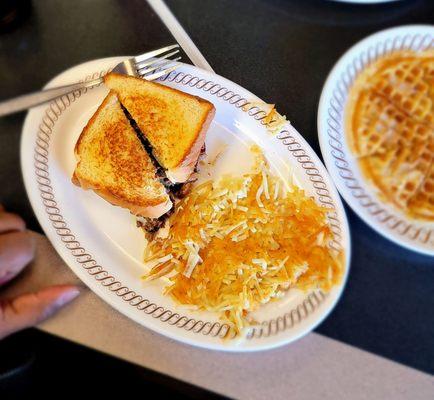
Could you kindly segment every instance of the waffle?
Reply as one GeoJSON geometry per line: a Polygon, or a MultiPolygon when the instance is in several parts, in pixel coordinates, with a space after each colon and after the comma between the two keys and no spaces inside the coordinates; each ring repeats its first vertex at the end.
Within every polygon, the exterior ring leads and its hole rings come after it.
{"type": "Polygon", "coordinates": [[[351,128],[352,134],[352,145],[354,153],[360,157],[365,157],[374,154],[381,154],[386,152],[396,138],[402,136],[409,136],[412,129],[406,115],[390,103],[384,98],[371,89],[361,91],[359,96],[354,105],[354,115],[351,128]]]}
{"type": "Polygon", "coordinates": [[[430,51],[425,53],[399,53],[379,60],[359,75],[350,92],[346,113],[346,129],[350,145],[359,162],[363,174],[378,190],[380,197],[414,218],[434,220],[434,53],[430,51]]]}
{"type": "Polygon", "coordinates": [[[434,221],[434,162],[431,163],[430,171],[417,192],[415,196],[414,196],[409,200],[408,205],[409,214],[414,217],[420,219],[424,219],[434,221]]]}
{"type": "Polygon", "coordinates": [[[423,61],[422,61],[421,65],[424,71],[424,80],[427,84],[429,89],[428,94],[431,104],[434,104],[434,56],[432,57],[427,59],[423,61]]]}
{"type": "Polygon", "coordinates": [[[432,164],[434,140],[426,141],[421,141],[416,138],[408,143],[404,140],[401,140],[396,143],[391,143],[391,148],[382,153],[378,153],[360,160],[360,164],[365,174],[374,185],[379,188],[384,198],[398,207],[405,210],[410,199],[418,193],[430,170],[432,164]]]}
{"type": "Polygon", "coordinates": [[[434,104],[432,94],[432,86],[429,81],[432,79],[434,57],[433,59],[421,57],[402,57],[396,56],[384,63],[376,74],[371,78],[371,84],[374,90],[379,94],[383,96],[392,104],[419,122],[434,125],[434,104]]]}

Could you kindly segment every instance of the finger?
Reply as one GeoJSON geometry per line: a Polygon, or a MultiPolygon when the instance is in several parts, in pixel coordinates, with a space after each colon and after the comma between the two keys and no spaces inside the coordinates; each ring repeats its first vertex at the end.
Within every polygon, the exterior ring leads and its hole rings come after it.
{"type": "Polygon", "coordinates": [[[4,211],[4,207],[1,203],[0,206],[0,212],[4,211]]]}
{"type": "Polygon", "coordinates": [[[1,208],[0,211],[0,233],[3,233],[13,231],[23,231],[27,228],[26,227],[24,220],[19,216],[15,214],[11,213],[4,212],[1,208]]]}
{"type": "Polygon", "coordinates": [[[0,235],[0,285],[8,281],[20,273],[25,266],[33,259],[35,250],[35,243],[33,237],[26,231],[22,232],[14,232],[0,235]]]}
{"type": "Polygon", "coordinates": [[[78,296],[79,290],[76,286],[68,285],[61,285],[47,288],[35,293],[26,294],[13,299],[0,301],[0,339],[20,330],[36,325],[52,315],[60,308],[68,303],[78,296]]]}

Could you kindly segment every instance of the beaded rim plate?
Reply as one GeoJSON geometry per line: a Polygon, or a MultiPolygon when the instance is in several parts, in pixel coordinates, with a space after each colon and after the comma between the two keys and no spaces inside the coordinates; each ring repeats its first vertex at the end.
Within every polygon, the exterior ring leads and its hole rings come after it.
{"type": "MultiPolygon", "coordinates": [[[[223,157],[228,157],[227,172],[236,172],[247,162],[242,155],[247,152],[246,143],[254,142],[260,146],[273,167],[280,173],[291,170],[303,188],[321,204],[330,209],[328,217],[336,238],[329,245],[336,249],[343,249],[345,256],[345,271],[342,283],[327,294],[317,291],[306,293],[294,290],[278,301],[263,306],[254,316],[260,323],[243,339],[224,339],[228,334],[228,326],[211,313],[188,310],[178,306],[168,297],[161,294],[162,282],[158,281],[144,285],[140,279],[143,272],[142,256],[145,244],[142,232],[135,227],[134,218],[125,210],[110,205],[90,191],[84,191],[71,184],[70,180],[75,164],[73,147],[83,127],[107,93],[105,86],[75,93],[31,110],[26,117],[22,134],[21,161],[25,184],[32,206],[43,229],[57,251],[68,265],[94,292],[120,312],[146,327],[172,338],[197,346],[226,351],[251,351],[271,348],[293,341],[315,328],[330,312],[340,297],[348,274],[350,254],[350,243],[347,219],[338,194],[319,159],[295,129],[288,122],[275,137],[267,131],[266,113],[257,105],[262,103],[256,96],[224,78],[185,64],[176,71],[160,79],[161,83],[210,100],[216,106],[216,116],[207,136],[207,151],[211,153],[222,141],[229,145],[223,157]]],[[[66,84],[101,76],[126,56],[91,61],[72,68],[55,77],[46,87],[66,84]]]]}
{"type": "Polygon", "coordinates": [[[434,27],[427,25],[412,25],[384,30],[372,35],[359,42],[347,51],[334,66],[325,83],[320,100],[318,112],[318,132],[321,150],[326,166],[340,193],[352,209],[371,227],[388,239],[411,250],[430,255],[434,255],[434,223],[413,220],[403,213],[389,205],[379,198],[374,188],[366,181],[361,172],[356,159],[351,153],[344,130],[344,112],[348,93],[354,81],[359,73],[377,59],[391,52],[410,49],[421,50],[434,48],[434,27]]]}

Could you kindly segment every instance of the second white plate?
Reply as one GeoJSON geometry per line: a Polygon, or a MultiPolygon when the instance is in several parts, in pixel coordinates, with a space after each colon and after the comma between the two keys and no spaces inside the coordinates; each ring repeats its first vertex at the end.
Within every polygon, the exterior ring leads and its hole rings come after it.
{"type": "Polygon", "coordinates": [[[402,246],[415,251],[434,256],[434,223],[413,220],[403,213],[382,201],[378,196],[374,188],[366,182],[360,171],[357,161],[350,151],[344,129],[344,114],[347,96],[352,84],[360,72],[367,66],[382,56],[395,51],[408,49],[419,50],[434,48],[434,27],[427,25],[415,25],[389,29],[372,35],[358,43],[347,51],[336,64],[327,79],[322,92],[318,112],[318,131],[321,150],[327,168],[341,194],[353,210],[367,223],[380,234],[402,246]]]}

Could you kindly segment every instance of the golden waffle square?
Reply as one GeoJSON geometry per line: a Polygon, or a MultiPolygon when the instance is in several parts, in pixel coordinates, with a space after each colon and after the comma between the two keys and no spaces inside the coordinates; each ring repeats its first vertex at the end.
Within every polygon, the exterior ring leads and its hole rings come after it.
{"type": "Polygon", "coordinates": [[[362,90],[354,105],[354,116],[351,121],[351,128],[352,133],[351,144],[354,152],[357,156],[362,157],[377,153],[382,153],[386,151],[388,143],[395,135],[396,130],[401,128],[406,120],[406,116],[400,111],[372,90],[362,90]]]}
{"type": "Polygon", "coordinates": [[[389,61],[384,63],[377,73],[372,77],[371,82],[373,89],[379,94],[383,96],[392,104],[418,121],[423,123],[430,124],[434,124],[434,117],[433,100],[430,95],[431,89],[429,82],[429,69],[422,65],[424,58],[415,57],[409,58],[394,57],[389,61]]]}
{"type": "Polygon", "coordinates": [[[432,162],[430,172],[422,184],[416,195],[410,199],[408,209],[409,207],[409,214],[417,218],[421,218],[429,220],[434,220],[434,164],[432,162]]]}
{"type": "Polygon", "coordinates": [[[358,159],[363,174],[378,190],[380,198],[396,207],[410,216],[419,219],[434,219],[434,107],[434,52],[421,53],[396,53],[378,60],[358,76],[350,92],[346,113],[346,131],[353,152],[358,159]]]}
{"type": "Polygon", "coordinates": [[[359,161],[363,171],[370,181],[379,188],[384,198],[393,203],[400,208],[406,208],[407,204],[411,197],[415,195],[424,181],[431,167],[433,155],[432,151],[433,141],[427,142],[416,140],[405,145],[403,140],[383,153],[378,153],[369,157],[365,157],[359,161]]]}

